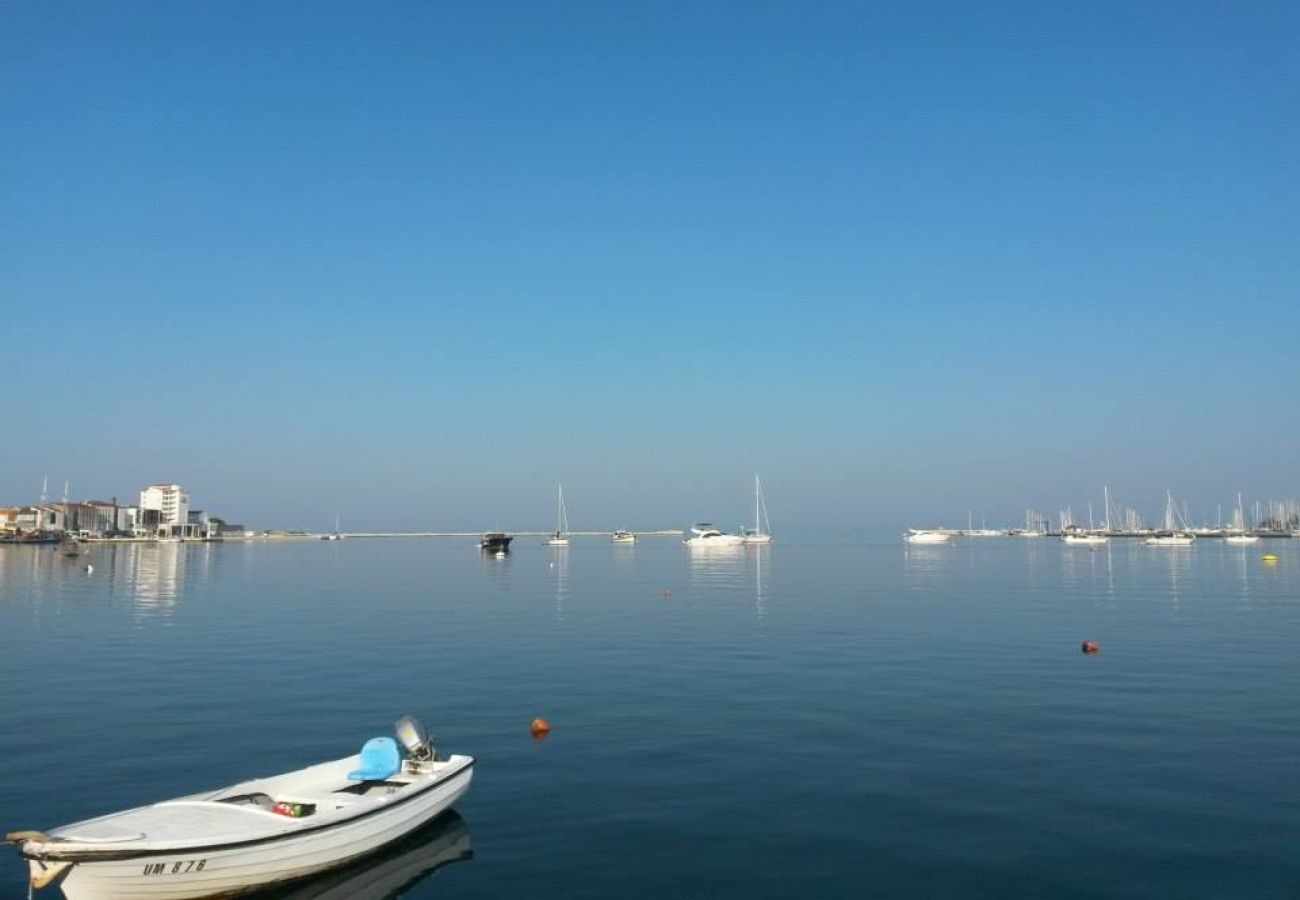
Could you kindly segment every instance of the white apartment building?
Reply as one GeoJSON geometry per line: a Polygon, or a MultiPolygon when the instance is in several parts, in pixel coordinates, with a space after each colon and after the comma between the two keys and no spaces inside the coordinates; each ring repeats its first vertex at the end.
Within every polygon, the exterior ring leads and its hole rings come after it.
{"type": "Polygon", "coordinates": [[[189,496],[180,484],[153,484],[140,491],[139,516],[139,525],[147,532],[161,536],[176,537],[185,536],[189,522],[189,496]]]}

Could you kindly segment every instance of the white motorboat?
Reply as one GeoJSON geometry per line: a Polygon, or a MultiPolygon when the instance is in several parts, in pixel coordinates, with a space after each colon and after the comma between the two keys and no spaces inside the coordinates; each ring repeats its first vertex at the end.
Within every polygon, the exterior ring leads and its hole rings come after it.
{"type": "Polygon", "coordinates": [[[947,532],[929,530],[909,529],[908,533],[904,534],[904,538],[908,543],[915,544],[943,544],[948,543],[951,539],[952,535],[947,532]]]}
{"type": "Polygon", "coordinates": [[[569,526],[563,495],[562,485],[559,485],[557,495],[557,528],[544,542],[547,546],[567,546],[569,542],[568,530],[569,526]]]}
{"type": "Polygon", "coordinates": [[[764,544],[771,543],[773,539],[759,477],[755,474],[755,515],[753,528],[744,528],[741,535],[745,544],[764,544]]]}
{"type": "Polygon", "coordinates": [[[397,722],[397,735],[406,750],[404,758],[394,738],[380,737],[367,741],[359,754],[279,775],[245,781],[219,790],[190,795],[62,826],[47,832],[13,831],[5,836],[28,862],[32,890],[58,884],[68,900],[131,900],[148,897],[188,900],[244,893],[309,876],[355,860],[405,836],[448,809],[469,786],[474,758],[455,755],[439,761],[421,725],[409,716],[397,722]]]}
{"type": "Polygon", "coordinates": [[[619,544],[634,544],[637,539],[636,533],[624,530],[617,530],[611,534],[611,542],[619,544]]]}
{"type": "Polygon", "coordinates": [[[740,535],[725,533],[708,523],[699,523],[691,527],[692,537],[684,539],[684,543],[692,548],[711,547],[733,547],[745,544],[745,538],[740,535]]]}

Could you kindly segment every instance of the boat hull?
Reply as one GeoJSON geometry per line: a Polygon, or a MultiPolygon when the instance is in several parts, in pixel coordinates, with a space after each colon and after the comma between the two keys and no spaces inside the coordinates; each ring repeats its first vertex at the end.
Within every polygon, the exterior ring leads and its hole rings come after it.
{"type": "Polygon", "coordinates": [[[726,547],[731,548],[742,546],[745,542],[744,538],[736,535],[723,535],[709,538],[698,537],[687,539],[682,543],[693,549],[706,548],[717,548],[726,547]]]}
{"type": "Polygon", "coordinates": [[[949,534],[936,532],[914,532],[904,536],[907,542],[913,544],[945,544],[949,542],[951,537],[949,534]]]}
{"type": "MultiPolygon", "coordinates": [[[[365,816],[315,830],[294,833],[268,840],[132,855],[127,858],[71,862],[61,880],[53,876],[68,900],[137,900],[141,898],[180,900],[237,896],[314,875],[357,859],[402,838],[451,807],[469,786],[473,767],[466,766],[453,776],[406,801],[365,816]]],[[[50,867],[61,864],[29,859],[33,884],[50,875],[50,867]]]]}

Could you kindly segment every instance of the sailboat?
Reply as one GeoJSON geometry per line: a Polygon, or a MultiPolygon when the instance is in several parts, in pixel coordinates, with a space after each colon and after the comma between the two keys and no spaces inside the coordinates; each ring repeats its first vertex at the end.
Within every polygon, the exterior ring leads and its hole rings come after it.
{"type": "Polygon", "coordinates": [[[1149,546],[1190,546],[1196,537],[1186,529],[1176,509],[1171,492],[1167,491],[1167,502],[1164,521],[1164,529],[1145,539],[1144,543],[1149,546]]]}
{"type": "Polygon", "coordinates": [[[544,543],[550,546],[567,546],[569,542],[568,530],[569,526],[564,500],[562,485],[558,485],[557,496],[557,529],[544,543]]]}
{"type": "Polygon", "coordinates": [[[1089,503],[1089,524],[1086,530],[1072,523],[1061,528],[1060,539],[1065,545],[1085,545],[1092,546],[1105,544],[1109,542],[1109,506],[1108,487],[1104,487],[1104,493],[1106,505],[1106,521],[1101,533],[1097,532],[1093,525],[1091,500],[1089,503]]]}
{"type": "Polygon", "coordinates": [[[1241,493],[1238,491],[1238,501],[1233,530],[1223,536],[1224,543],[1239,544],[1247,544],[1259,542],[1259,535],[1247,533],[1245,529],[1245,524],[1241,493]]]}
{"type": "Polygon", "coordinates": [[[342,540],[342,535],[340,529],[340,514],[336,512],[335,528],[333,534],[324,534],[320,536],[321,540],[332,541],[342,540]]]}
{"type": "Polygon", "coordinates": [[[765,544],[773,542],[772,536],[759,476],[755,474],[755,507],[754,528],[742,528],[742,536],[745,544],[765,544]]]}

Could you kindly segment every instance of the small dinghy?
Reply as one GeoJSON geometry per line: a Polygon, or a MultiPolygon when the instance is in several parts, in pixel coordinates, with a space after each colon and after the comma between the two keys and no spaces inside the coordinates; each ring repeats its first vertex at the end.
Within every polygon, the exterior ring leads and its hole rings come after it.
{"type": "Polygon", "coordinates": [[[69,900],[131,900],[142,897],[175,900],[235,896],[316,874],[359,858],[408,835],[450,807],[469,787],[474,759],[458,755],[436,760],[433,744],[416,720],[406,715],[396,725],[404,754],[393,737],[372,737],[356,755],[279,775],[247,781],[222,789],[160,802],[41,832],[11,832],[5,836],[28,862],[33,890],[58,885],[69,900]]]}

